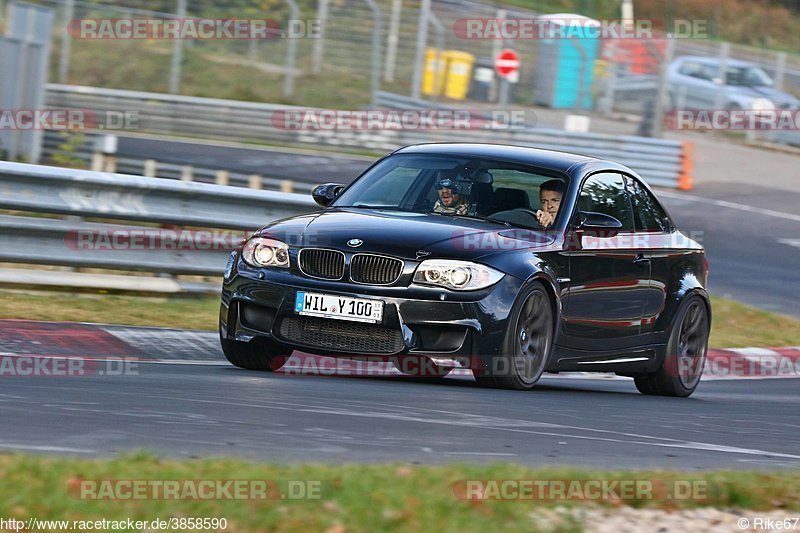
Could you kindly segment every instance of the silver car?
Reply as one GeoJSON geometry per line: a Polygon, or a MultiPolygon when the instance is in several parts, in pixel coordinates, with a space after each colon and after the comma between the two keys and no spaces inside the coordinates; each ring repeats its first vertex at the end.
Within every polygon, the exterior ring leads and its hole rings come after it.
{"type": "Polygon", "coordinates": [[[795,109],[800,107],[800,101],[793,96],[774,88],[772,79],[766,72],[753,63],[732,59],[727,60],[724,86],[718,58],[695,56],[683,56],[676,59],[670,66],[668,76],[668,90],[672,107],[682,109],[749,109],[759,111],[769,111],[779,109],[795,109]]]}

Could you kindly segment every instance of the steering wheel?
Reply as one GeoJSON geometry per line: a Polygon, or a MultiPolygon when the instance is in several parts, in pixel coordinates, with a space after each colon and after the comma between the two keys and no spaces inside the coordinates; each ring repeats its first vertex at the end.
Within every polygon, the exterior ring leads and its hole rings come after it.
{"type": "Polygon", "coordinates": [[[541,228],[538,221],[538,218],[535,211],[525,208],[516,208],[514,209],[502,211],[492,214],[489,218],[512,223],[519,225],[527,226],[533,228],[541,228]],[[522,214],[527,215],[533,218],[533,224],[521,221],[517,215],[518,214],[522,214]]]}

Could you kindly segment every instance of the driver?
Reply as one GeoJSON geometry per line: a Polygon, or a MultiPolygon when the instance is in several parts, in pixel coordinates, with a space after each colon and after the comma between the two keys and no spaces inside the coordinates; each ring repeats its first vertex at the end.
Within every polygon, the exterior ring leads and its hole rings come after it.
{"type": "Polygon", "coordinates": [[[448,177],[444,177],[438,181],[437,186],[439,199],[436,202],[433,208],[433,212],[448,214],[465,215],[468,213],[471,206],[468,198],[461,195],[458,184],[455,179],[448,177]]]}
{"type": "Polygon", "coordinates": [[[560,180],[554,179],[543,182],[540,187],[540,200],[542,209],[536,211],[536,216],[537,220],[542,228],[545,229],[551,226],[555,219],[559,209],[564,190],[564,183],[560,180]]]}

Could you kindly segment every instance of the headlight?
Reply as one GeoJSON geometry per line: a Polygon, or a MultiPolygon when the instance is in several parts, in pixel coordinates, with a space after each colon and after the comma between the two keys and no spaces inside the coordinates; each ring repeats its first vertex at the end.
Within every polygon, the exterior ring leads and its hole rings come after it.
{"type": "Polygon", "coordinates": [[[764,98],[755,98],[751,100],[751,106],[752,110],[759,111],[766,111],[775,109],[775,105],[771,100],[764,98]]]}
{"type": "Polygon", "coordinates": [[[253,237],[247,241],[243,248],[242,255],[245,262],[254,267],[278,267],[289,268],[289,263],[288,246],[283,242],[272,239],[260,237],[253,237]]]}
{"type": "Polygon", "coordinates": [[[466,261],[450,260],[426,260],[421,263],[414,274],[413,282],[420,284],[437,286],[455,290],[474,290],[486,288],[498,282],[505,275],[490,267],[466,261]]]}

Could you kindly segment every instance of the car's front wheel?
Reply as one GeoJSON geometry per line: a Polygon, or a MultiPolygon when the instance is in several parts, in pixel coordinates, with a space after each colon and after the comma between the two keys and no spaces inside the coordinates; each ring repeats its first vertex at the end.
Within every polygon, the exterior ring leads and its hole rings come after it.
{"type": "Polygon", "coordinates": [[[661,368],[657,372],[635,378],[635,385],[641,394],[686,397],[691,395],[699,384],[705,363],[710,329],[710,320],[705,301],[699,296],[693,295],[684,301],[674,321],[661,368]]]}
{"type": "Polygon", "coordinates": [[[221,339],[222,349],[227,360],[232,364],[238,367],[250,370],[271,371],[277,370],[285,364],[291,353],[270,340],[256,338],[249,342],[241,342],[228,339],[221,339]]]}
{"type": "Polygon", "coordinates": [[[551,299],[541,282],[534,282],[524,288],[512,308],[509,318],[500,355],[491,362],[484,362],[484,368],[474,374],[480,385],[492,387],[522,390],[531,389],[540,378],[547,364],[552,349],[554,320],[551,299]]]}

